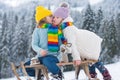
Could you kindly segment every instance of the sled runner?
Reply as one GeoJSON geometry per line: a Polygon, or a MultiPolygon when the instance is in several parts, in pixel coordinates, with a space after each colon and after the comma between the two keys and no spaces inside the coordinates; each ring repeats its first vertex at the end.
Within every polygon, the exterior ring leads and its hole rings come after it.
{"type": "Polygon", "coordinates": [[[17,79],[17,80],[21,80],[16,70],[16,69],[20,68],[17,66],[16,67],[12,61],[11,63],[11,67],[13,72],[17,79]]]}
{"type": "Polygon", "coordinates": [[[40,78],[44,75],[45,76],[47,80],[49,80],[47,69],[44,65],[40,64],[35,64],[31,65],[27,66],[29,65],[25,66],[24,67],[24,62],[21,62],[22,72],[23,70],[24,76],[28,76],[27,71],[26,73],[26,68],[35,68],[35,74],[36,80],[42,79],[40,78]],[[42,74],[43,74],[43,75],[42,76],[42,74]]]}
{"type": "MultiPolygon", "coordinates": [[[[38,64],[40,65],[34,65],[30,66],[32,65],[28,66],[24,66],[24,62],[21,62],[19,66],[17,66],[12,62],[11,61],[11,66],[13,73],[17,79],[18,80],[23,80],[21,79],[20,79],[19,75],[16,70],[22,68],[22,71],[24,75],[27,79],[28,80],[32,80],[27,73],[25,68],[32,68],[33,67],[34,68],[35,66],[36,77],[39,79],[35,79],[38,80],[40,79],[41,80],[40,78],[43,77],[39,74],[44,73],[44,75],[45,75],[47,80],[49,80],[47,78],[48,74],[45,73],[49,73],[44,71],[47,71],[46,67],[43,67],[45,66],[38,64]],[[40,71],[43,70],[43,72],[40,71]]],[[[43,80],[44,80],[44,79],[43,78],[43,80]]]]}
{"type": "MultiPolygon", "coordinates": [[[[35,70],[36,80],[40,80],[39,79],[41,80],[41,77],[45,76],[46,78],[46,80],[49,80],[48,72],[46,67],[44,65],[40,64],[36,64],[24,66],[24,62],[22,62],[21,61],[20,66],[15,66],[14,63],[11,63],[12,70],[17,79],[17,80],[21,80],[19,77],[19,76],[16,71],[16,69],[20,68],[21,66],[24,76],[28,77],[27,78],[27,80],[32,80],[28,75],[26,71],[26,68],[34,68],[35,70]]],[[[74,68],[77,68],[75,69],[75,73],[76,79],[78,79],[79,73],[82,68],[85,72],[86,75],[90,80],[91,78],[89,72],[89,68],[88,67],[89,63],[92,63],[97,61],[91,60],[85,60],[83,61],[82,61],[80,66],[74,68]]],[[[62,63],[57,63],[58,66],[64,66],[69,65],[73,65],[73,62],[64,62],[62,63]]],[[[93,80],[100,80],[98,79],[91,79],[93,80]]]]}

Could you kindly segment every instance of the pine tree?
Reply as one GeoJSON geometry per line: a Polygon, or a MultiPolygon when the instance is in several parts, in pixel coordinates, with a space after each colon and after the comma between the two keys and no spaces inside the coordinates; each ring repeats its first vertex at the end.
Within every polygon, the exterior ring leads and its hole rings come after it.
{"type": "MultiPolygon", "coordinates": [[[[118,13],[115,20],[116,27],[117,33],[117,37],[118,47],[120,48],[120,13],[118,13]]],[[[120,57],[120,49],[119,52],[118,51],[120,57]]]]}
{"type": "Polygon", "coordinates": [[[29,46],[28,49],[27,54],[28,52],[28,58],[30,58],[36,55],[36,54],[32,49],[31,45],[32,39],[32,35],[34,30],[36,26],[35,17],[34,18],[35,12],[35,11],[34,9],[32,16],[30,18],[29,30],[28,35],[29,37],[27,45],[29,46]]]}
{"type": "Polygon", "coordinates": [[[15,15],[13,17],[11,28],[11,38],[9,47],[10,51],[10,53],[14,54],[12,53],[14,53],[13,46],[15,35],[15,29],[17,26],[18,21],[18,17],[19,16],[15,15]]]}
{"type": "Polygon", "coordinates": [[[98,10],[98,11],[95,18],[95,33],[98,33],[99,29],[101,26],[101,22],[103,18],[103,12],[101,8],[101,6],[98,10]]]}
{"type": "Polygon", "coordinates": [[[0,63],[0,73],[1,77],[6,77],[6,78],[10,76],[12,75],[7,73],[9,73],[8,70],[9,66],[10,68],[9,63],[9,57],[8,52],[9,54],[9,49],[5,46],[1,49],[0,50],[0,60],[1,58],[0,63]]]}
{"type": "Polygon", "coordinates": [[[2,14],[0,12],[0,42],[1,44],[2,36],[2,14]]]}
{"type": "Polygon", "coordinates": [[[8,22],[6,13],[4,13],[2,24],[2,36],[6,35],[5,34],[5,31],[8,26],[8,22]]]}
{"type": "Polygon", "coordinates": [[[84,19],[83,24],[82,28],[88,30],[95,32],[95,14],[91,8],[90,4],[88,4],[87,8],[83,17],[84,18],[83,21],[84,19]]]}
{"type": "Polygon", "coordinates": [[[1,65],[0,69],[1,68],[0,72],[1,76],[5,77],[8,76],[7,72],[8,68],[7,70],[9,63],[9,57],[8,59],[10,51],[9,48],[9,39],[8,41],[9,37],[9,29],[8,24],[9,26],[8,21],[7,15],[8,14],[4,13],[2,24],[2,39],[0,45],[1,43],[0,50],[0,56],[1,54],[0,59],[1,59],[0,62],[0,67],[1,65]],[[2,73],[3,72],[5,73],[2,73]]]}
{"type": "Polygon", "coordinates": [[[2,40],[0,42],[1,46],[0,44],[0,50],[2,50],[2,49],[8,42],[7,41],[7,37],[6,39],[8,32],[7,34],[8,26],[8,22],[6,13],[4,13],[2,24],[2,31],[1,36],[2,34],[2,40]]]}
{"type": "Polygon", "coordinates": [[[28,38],[26,37],[27,29],[27,27],[26,29],[24,24],[25,22],[25,16],[21,16],[23,17],[19,17],[18,22],[17,26],[16,24],[14,35],[13,34],[14,37],[12,41],[13,43],[12,44],[13,46],[11,50],[13,55],[10,57],[12,58],[11,61],[14,62],[17,60],[16,64],[17,63],[18,63],[26,58],[27,54],[27,49],[25,49],[29,46],[27,46],[27,42],[28,38]]]}
{"type": "Polygon", "coordinates": [[[111,59],[114,58],[117,53],[118,48],[116,36],[116,30],[115,23],[113,17],[112,17],[110,21],[105,21],[104,24],[104,28],[105,26],[104,31],[104,39],[103,46],[102,57],[101,55],[102,59],[103,60],[105,60],[103,61],[110,63],[115,61],[111,59]]]}

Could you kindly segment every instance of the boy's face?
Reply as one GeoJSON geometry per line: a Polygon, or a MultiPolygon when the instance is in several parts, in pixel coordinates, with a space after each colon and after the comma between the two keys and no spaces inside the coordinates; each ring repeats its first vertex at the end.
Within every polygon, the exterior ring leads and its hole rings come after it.
{"type": "Polygon", "coordinates": [[[59,17],[54,16],[52,21],[53,25],[60,25],[63,19],[59,17]]]}
{"type": "Polygon", "coordinates": [[[46,17],[46,22],[52,24],[52,17],[54,16],[51,15],[46,17]]]}

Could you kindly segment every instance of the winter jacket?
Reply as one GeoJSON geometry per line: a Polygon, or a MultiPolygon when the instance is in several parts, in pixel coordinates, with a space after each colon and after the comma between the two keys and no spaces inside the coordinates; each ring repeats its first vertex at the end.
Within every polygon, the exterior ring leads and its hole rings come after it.
{"type": "MultiPolygon", "coordinates": [[[[79,29],[73,25],[69,27],[65,27],[67,28],[63,29],[63,33],[68,42],[68,43],[72,43],[71,50],[72,48],[71,52],[73,57],[73,60],[81,60],[81,58],[91,59],[98,60],[100,53],[101,49],[101,45],[102,39],[94,33],[90,31],[81,29],[79,29]]],[[[67,17],[67,18],[62,21],[64,22],[73,22],[73,19],[71,17],[67,17]]]]}
{"type": "MultiPolygon", "coordinates": [[[[36,58],[37,57],[40,57],[41,56],[40,53],[42,49],[48,51],[47,55],[55,55],[55,56],[59,54],[58,52],[49,52],[48,49],[48,38],[47,33],[48,29],[47,28],[45,29],[39,28],[35,28],[33,33],[32,36],[32,48],[37,54],[36,58]]],[[[59,42],[59,44],[60,44],[60,43],[59,42]]]]}

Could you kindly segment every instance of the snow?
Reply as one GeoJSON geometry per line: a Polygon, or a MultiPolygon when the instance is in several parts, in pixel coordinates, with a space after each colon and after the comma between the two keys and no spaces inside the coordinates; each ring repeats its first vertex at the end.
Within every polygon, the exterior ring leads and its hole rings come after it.
{"type": "MultiPolygon", "coordinates": [[[[119,80],[120,72],[119,74],[120,70],[119,67],[120,69],[120,62],[117,62],[112,64],[106,65],[105,64],[106,67],[109,71],[112,77],[112,80],[119,80]]],[[[75,78],[74,71],[70,71],[68,72],[64,72],[65,80],[75,80],[75,78]]],[[[83,70],[82,69],[79,76],[79,80],[86,80],[87,78],[85,75],[83,70]]],[[[97,69],[98,77],[99,79],[102,80],[103,80],[102,77],[102,76],[97,69]]],[[[13,78],[1,79],[2,80],[17,80],[14,76],[13,78]]],[[[22,79],[20,80],[25,80],[27,79],[23,77],[19,77],[22,79]]],[[[32,80],[35,80],[33,77],[32,80]]]]}

